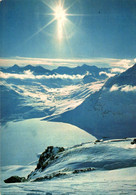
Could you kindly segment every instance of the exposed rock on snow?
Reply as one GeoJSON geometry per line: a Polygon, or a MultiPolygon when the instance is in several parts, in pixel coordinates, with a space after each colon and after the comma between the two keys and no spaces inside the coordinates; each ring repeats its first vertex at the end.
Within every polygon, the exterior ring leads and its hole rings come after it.
{"type": "Polygon", "coordinates": [[[46,168],[46,167],[49,163],[50,161],[54,160],[55,157],[57,153],[63,152],[64,150],[64,148],[62,147],[56,147],[51,146],[47,147],[47,148],[40,156],[39,161],[37,165],[37,168],[35,169],[40,169],[41,167],[42,170],[46,168]]]}
{"type": "MultiPolygon", "coordinates": [[[[32,175],[35,175],[37,171],[37,170],[41,170],[42,171],[56,159],[58,158],[57,154],[63,152],[65,149],[62,147],[58,147],[48,146],[46,150],[41,154],[36,168],[34,172],[32,172],[29,176],[28,174],[28,179],[31,179],[32,175]]],[[[53,177],[57,177],[58,176],[58,172],[57,174],[52,175],[54,176],[49,176],[43,178],[49,179],[53,177]]]]}
{"type": "Polygon", "coordinates": [[[135,139],[130,143],[132,144],[136,144],[136,139],[135,139]]]}
{"type": "Polygon", "coordinates": [[[28,180],[24,177],[15,176],[11,176],[11,177],[3,181],[6,183],[18,183],[27,181],[28,180]]]}
{"type": "Polygon", "coordinates": [[[73,174],[75,174],[83,172],[87,172],[95,170],[95,168],[86,168],[84,169],[77,169],[73,171],[73,174]]]}
{"type": "Polygon", "coordinates": [[[58,172],[56,173],[52,173],[54,174],[47,175],[43,177],[36,178],[36,179],[32,181],[34,182],[43,181],[48,180],[52,180],[50,179],[57,178],[63,176],[67,175],[65,174],[67,173],[62,173],[58,172]]]}

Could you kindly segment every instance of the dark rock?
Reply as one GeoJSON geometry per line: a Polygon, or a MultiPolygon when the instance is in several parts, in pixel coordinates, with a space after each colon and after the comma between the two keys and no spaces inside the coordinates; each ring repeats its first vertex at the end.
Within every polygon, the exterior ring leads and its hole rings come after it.
{"type": "Polygon", "coordinates": [[[95,142],[100,142],[100,140],[96,140],[95,142]]]}
{"type": "Polygon", "coordinates": [[[132,144],[136,144],[136,139],[135,139],[130,143],[132,144]]]}
{"type": "Polygon", "coordinates": [[[78,173],[91,171],[96,170],[93,168],[86,168],[84,169],[78,169],[73,171],[73,174],[77,174],[78,173]]]}
{"type": "Polygon", "coordinates": [[[6,183],[18,183],[27,181],[28,180],[24,177],[15,176],[11,176],[11,177],[3,181],[6,183]]]}
{"type": "Polygon", "coordinates": [[[97,140],[93,143],[95,144],[99,142],[101,142],[101,140],[97,140]]]}
{"type": "Polygon", "coordinates": [[[52,178],[56,177],[60,177],[66,175],[66,173],[62,173],[58,172],[56,173],[52,173],[54,174],[47,175],[43,177],[40,177],[35,179],[34,182],[38,182],[48,180],[54,179],[52,178]]]}
{"type": "Polygon", "coordinates": [[[48,166],[49,162],[49,161],[53,161],[56,157],[54,156],[59,153],[64,151],[64,148],[62,147],[58,147],[48,146],[47,148],[40,156],[36,169],[38,169],[42,168],[42,170],[46,168],[48,166]]]}

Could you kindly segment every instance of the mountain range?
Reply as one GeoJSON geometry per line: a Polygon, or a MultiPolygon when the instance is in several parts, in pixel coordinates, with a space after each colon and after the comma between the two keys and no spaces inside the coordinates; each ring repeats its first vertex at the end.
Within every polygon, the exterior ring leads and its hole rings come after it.
{"type": "Polygon", "coordinates": [[[18,74],[23,73],[23,72],[28,70],[32,71],[35,75],[40,75],[47,74],[51,73],[51,71],[42,67],[43,66],[35,66],[29,65],[22,67],[15,64],[14,66],[6,68],[2,68],[0,69],[2,72],[9,73],[14,73],[18,74]]]}
{"type": "Polygon", "coordinates": [[[35,75],[54,74],[62,74],[75,75],[79,74],[80,75],[85,75],[87,72],[96,77],[98,77],[100,72],[110,72],[110,68],[99,68],[96,66],[90,66],[85,64],[81,66],[79,66],[72,68],[68,67],[60,66],[57,68],[52,70],[46,69],[41,66],[36,66],[28,65],[23,67],[15,64],[16,65],[6,68],[1,67],[0,69],[2,72],[9,73],[14,73],[18,74],[23,73],[23,72],[28,70],[32,71],[35,75]]]}
{"type": "Polygon", "coordinates": [[[99,68],[96,66],[91,66],[84,64],[82,66],[78,66],[73,68],[67,67],[65,67],[61,66],[56,69],[53,70],[54,73],[63,74],[75,75],[78,74],[83,75],[87,73],[87,72],[92,74],[94,76],[98,76],[100,71],[101,73],[102,71],[106,72],[110,72],[110,69],[108,68],[99,68]]]}
{"type": "Polygon", "coordinates": [[[124,72],[116,75],[107,79],[106,73],[110,73],[110,69],[100,68],[93,66],[84,65],[80,67],[71,68],[67,67],[60,67],[51,71],[39,66],[35,67],[30,65],[23,67],[16,65],[7,69],[1,68],[1,72],[6,75],[2,76],[1,92],[1,100],[2,104],[1,109],[1,120],[6,122],[10,120],[19,119],[46,117],[45,120],[49,120],[68,123],[72,124],[88,132],[98,138],[106,137],[113,138],[131,137],[136,136],[135,128],[136,124],[135,117],[136,119],[136,64],[124,72]],[[23,71],[26,71],[29,70],[32,74],[27,74],[23,71]]]}

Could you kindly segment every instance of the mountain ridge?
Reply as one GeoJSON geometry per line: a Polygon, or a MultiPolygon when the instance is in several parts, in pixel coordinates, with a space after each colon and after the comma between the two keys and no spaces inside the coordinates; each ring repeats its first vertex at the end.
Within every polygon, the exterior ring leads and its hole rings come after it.
{"type": "Polygon", "coordinates": [[[2,68],[1,71],[7,73],[17,73],[19,74],[24,72],[25,71],[29,70],[31,71],[36,75],[50,74],[51,72],[50,70],[46,69],[41,66],[33,66],[29,64],[30,65],[23,66],[23,67],[16,64],[11,67],[6,68],[2,68]]]}
{"type": "Polygon", "coordinates": [[[92,73],[93,76],[95,76],[99,75],[99,72],[104,71],[109,72],[110,70],[110,68],[100,68],[96,66],[93,65],[93,66],[88,65],[84,64],[82,66],[72,67],[59,66],[58,68],[51,70],[43,68],[45,67],[39,66],[35,66],[28,64],[30,65],[23,66],[23,67],[16,64],[10,67],[6,68],[4,68],[2,66],[1,70],[2,72],[13,73],[23,73],[24,71],[29,70],[35,73],[36,74],[65,74],[74,75],[79,74],[83,75],[87,73],[87,72],[92,73]]]}
{"type": "Polygon", "coordinates": [[[113,138],[117,138],[132,137],[136,136],[135,128],[136,124],[135,117],[136,119],[136,94],[135,79],[133,85],[131,80],[126,86],[126,81],[130,79],[132,74],[134,75],[133,79],[136,78],[135,70],[136,65],[117,76],[110,78],[101,89],[84,100],[85,101],[73,110],[68,111],[58,116],[54,116],[54,118],[48,120],[59,122],[63,122],[72,124],[90,133],[94,136],[98,138],[106,137],[113,138]],[[118,82],[120,84],[118,87],[118,82]],[[123,82],[122,80],[123,76],[123,82]]]}

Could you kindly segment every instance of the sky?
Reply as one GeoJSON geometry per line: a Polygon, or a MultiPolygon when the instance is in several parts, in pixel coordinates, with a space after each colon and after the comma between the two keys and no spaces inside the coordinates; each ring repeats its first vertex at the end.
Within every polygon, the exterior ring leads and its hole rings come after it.
{"type": "Polygon", "coordinates": [[[33,61],[33,64],[38,64],[56,65],[60,64],[65,65],[69,65],[81,63],[94,63],[99,61],[99,65],[103,64],[105,66],[112,61],[119,63],[125,60],[129,63],[135,61],[136,57],[135,53],[136,49],[136,0],[65,0],[61,0],[62,9],[57,12],[57,7],[59,3],[59,0],[1,0],[0,4],[0,61],[1,65],[13,65],[12,63],[16,61],[23,65],[33,61]],[[61,38],[59,37],[61,33],[61,38]]]}

